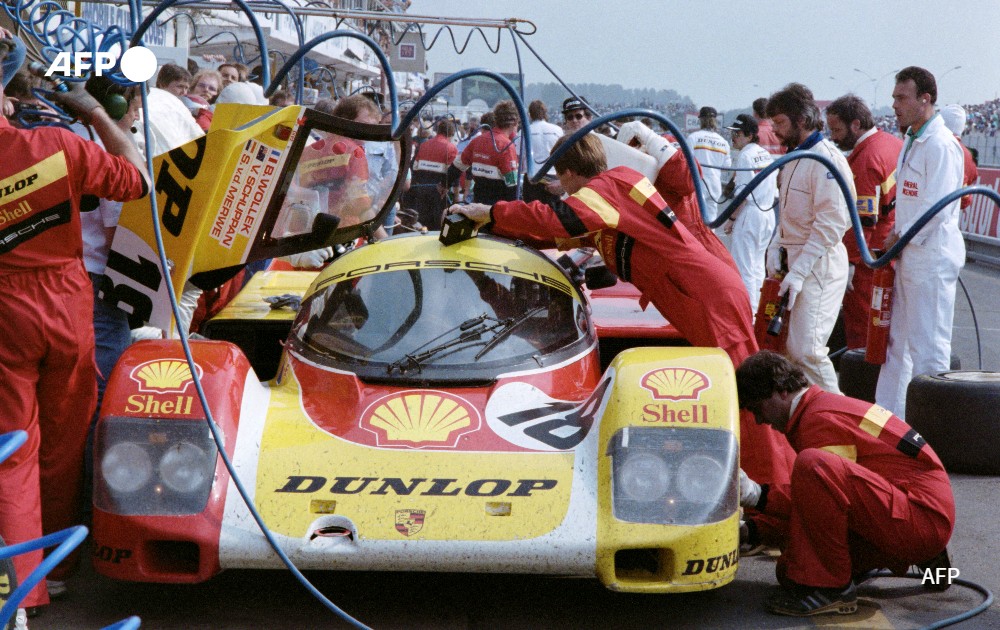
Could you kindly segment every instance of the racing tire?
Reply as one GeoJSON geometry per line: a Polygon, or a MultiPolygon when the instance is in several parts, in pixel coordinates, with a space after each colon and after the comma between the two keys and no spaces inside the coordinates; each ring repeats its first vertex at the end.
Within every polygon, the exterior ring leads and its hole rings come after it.
{"type": "Polygon", "coordinates": [[[1000,405],[1000,372],[968,371],[950,371],[918,376],[911,381],[907,391],[906,420],[930,444],[949,472],[991,475],[1000,475],[1000,414],[996,413],[1000,405]]]}
{"type": "MultiPolygon", "coordinates": [[[[9,597],[14,591],[18,585],[14,564],[12,558],[4,558],[0,560],[0,607],[6,604],[9,597]]],[[[14,630],[16,620],[13,615],[3,630],[14,630]]],[[[0,538],[0,548],[7,546],[2,538],[0,538]]]]}
{"type": "MultiPolygon", "coordinates": [[[[882,365],[871,364],[865,361],[865,348],[847,350],[841,357],[839,369],[838,384],[843,394],[850,397],[874,403],[877,383],[882,365]]],[[[961,360],[952,353],[950,365],[951,370],[961,370],[961,360]]]]}

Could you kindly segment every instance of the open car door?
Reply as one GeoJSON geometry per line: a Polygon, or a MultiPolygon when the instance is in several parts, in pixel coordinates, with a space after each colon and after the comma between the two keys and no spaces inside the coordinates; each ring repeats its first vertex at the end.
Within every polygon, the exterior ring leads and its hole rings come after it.
{"type": "MultiPolygon", "coordinates": [[[[379,226],[399,196],[409,168],[411,150],[409,135],[393,141],[390,126],[356,123],[298,106],[280,108],[226,104],[217,107],[211,130],[206,135],[154,158],[155,189],[159,224],[175,295],[179,297],[187,280],[201,289],[214,288],[237,273],[247,263],[348,242],[360,236],[370,236],[379,226]],[[394,142],[399,169],[390,189],[377,190],[370,184],[365,142],[394,142]]],[[[149,197],[124,204],[105,273],[109,280],[98,295],[128,313],[133,327],[146,323],[169,331],[173,327],[166,280],[159,258],[149,197]]]]}

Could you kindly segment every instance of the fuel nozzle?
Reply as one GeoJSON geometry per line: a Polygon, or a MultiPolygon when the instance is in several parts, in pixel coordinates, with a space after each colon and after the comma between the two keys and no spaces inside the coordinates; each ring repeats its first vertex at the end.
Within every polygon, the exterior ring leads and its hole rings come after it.
{"type": "Polygon", "coordinates": [[[779,303],[777,311],[768,324],[767,335],[776,336],[780,335],[782,329],[784,324],[784,320],[788,310],[789,294],[787,291],[779,303]]]}
{"type": "Polygon", "coordinates": [[[55,75],[49,76],[46,75],[46,68],[41,62],[33,61],[27,65],[28,71],[33,75],[46,80],[52,83],[54,91],[61,92],[65,92],[69,91],[69,86],[62,79],[55,75]]]}

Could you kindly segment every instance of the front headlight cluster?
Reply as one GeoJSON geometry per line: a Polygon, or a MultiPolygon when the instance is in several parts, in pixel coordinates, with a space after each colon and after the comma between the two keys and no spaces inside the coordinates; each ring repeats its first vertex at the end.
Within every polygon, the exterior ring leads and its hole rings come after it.
{"type": "Polygon", "coordinates": [[[95,503],[101,510],[126,515],[175,515],[200,513],[205,507],[213,481],[218,452],[209,430],[203,422],[111,417],[102,422],[97,436],[95,476],[95,503]]]}
{"type": "Polygon", "coordinates": [[[737,441],[732,432],[709,429],[682,429],[659,427],[626,427],[617,432],[609,442],[607,452],[612,458],[612,488],[613,514],[617,519],[629,522],[680,525],[691,525],[717,522],[729,517],[738,506],[737,441]]]}

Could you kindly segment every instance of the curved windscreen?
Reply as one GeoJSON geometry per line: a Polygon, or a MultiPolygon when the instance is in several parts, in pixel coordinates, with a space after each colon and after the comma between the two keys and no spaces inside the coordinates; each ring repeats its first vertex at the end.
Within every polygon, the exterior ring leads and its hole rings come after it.
{"type": "Polygon", "coordinates": [[[531,279],[501,273],[464,269],[423,268],[367,274],[333,283],[316,292],[303,305],[292,333],[304,355],[325,364],[345,363],[344,367],[364,377],[379,378],[469,380],[488,379],[521,366],[535,368],[552,363],[546,358],[578,350],[594,335],[583,305],[562,289],[531,279]]]}

